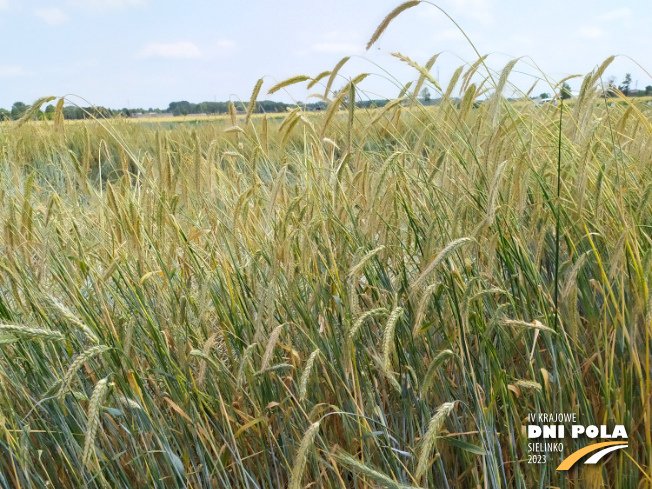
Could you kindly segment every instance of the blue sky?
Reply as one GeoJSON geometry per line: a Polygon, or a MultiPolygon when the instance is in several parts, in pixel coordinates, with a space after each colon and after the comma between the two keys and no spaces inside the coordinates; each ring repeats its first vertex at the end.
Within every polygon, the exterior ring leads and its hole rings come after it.
{"type": "MultiPolygon", "coordinates": [[[[416,78],[415,71],[390,56],[398,51],[423,64],[432,54],[443,52],[432,72],[444,82],[459,65],[476,60],[472,49],[454,25],[432,6],[422,4],[400,15],[369,53],[363,47],[381,19],[401,2],[393,0],[278,0],[273,2],[258,0],[219,1],[197,0],[0,0],[0,33],[3,48],[0,57],[0,107],[9,108],[15,100],[30,103],[40,96],[75,94],[97,105],[113,107],[166,107],[171,100],[187,100],[194,102],[207,100],[248,99],[257,78],[265,77],[264,89],[288,77],[301,74],[312,75],[333,67],[344,55],[354,56],[342,71],[343,77],[372,72],[362,85],[371,98],[395,96],[398,91],[384,69],[402,82],[416,78]]],[[[532,59],[549,77],[558,80],[570,74],[585,74],[612,54],[626,54],[652,73],[652,6],[649,1],[635,0],[623,5],[604,0],[550,0],[545,2],[516,0],[443,0],[438,3],[461,25],[483,55],[489,53],[488,64],[497,71],[513,57],[528,56],[514,70],[533,74],[532,59]]],[[[652,84],[652,79],[632,60],[620,56],[605,73],[621,80],[628,71],[640,88],[652,84]]],[[[309,93],[299,87],[268,97],[277,100],[305,100],[309,93]]],[[[513,81],[522,88],[528,89],[534,78],[518,74],[513,81]]],[[[542,82],[533,92],[551,91],[542,82]]],[[[579,88],[579,79],[570,84],[579,88]]]]}

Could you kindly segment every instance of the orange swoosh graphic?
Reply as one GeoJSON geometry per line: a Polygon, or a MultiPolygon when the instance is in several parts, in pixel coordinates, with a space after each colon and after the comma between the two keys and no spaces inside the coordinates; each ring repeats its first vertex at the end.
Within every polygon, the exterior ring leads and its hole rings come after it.
{"type": "Polygon", "coordinates": [[[605,447],[616,445],[623,445],[627,442],[619,441],[621,442],[606,442],[594,444],[588,446],[574,452],[559,465],[556,470],[559,471],[565,471],[569,469],[581,458],[589,453],[605,447]]]}

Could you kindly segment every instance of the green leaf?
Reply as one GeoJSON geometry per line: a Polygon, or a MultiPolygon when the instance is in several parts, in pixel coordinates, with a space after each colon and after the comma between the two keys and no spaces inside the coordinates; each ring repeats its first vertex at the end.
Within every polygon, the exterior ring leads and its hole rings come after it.
{"type": "Polygon", "coordinates": [[[185,477],[185,468],[180,458],[174,453],[172,451],[166,450],[166,452],[175,470],[181,477],[185,477]]]}
{"type": "Polygon", "coordinates": [[[451,437],[443,437],[442,439],[448,443],[456,447],[467,451],[477,455],[486,455],[485,451],[482,447],[451,437]]]}
{"type": "Polygon", "coordinates": [[[119,417],[124,415],[123,411],[113,408],[106,408],[105,406],[104,411],[114,417],[119,417]]]}

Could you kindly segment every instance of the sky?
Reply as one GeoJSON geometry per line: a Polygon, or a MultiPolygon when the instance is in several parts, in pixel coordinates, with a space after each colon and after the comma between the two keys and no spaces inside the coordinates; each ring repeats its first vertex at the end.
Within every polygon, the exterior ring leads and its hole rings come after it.
{"type": "MultiPolygon", "coordinates": [[[[442,52],[432,72],[444,85],[458,66],[477,60],[475,52],[458,28],[434,6],[423,3],[402,13],[368,52],[364,46],[380,22],[401,1],[389,0],[229,0],[0,0],[0,107],[9,108],[18,100],[28,104],[46,95],[65,96],[81,105],[93,104],[114,108],[166,108],[172,100],[205,101],[248,100],[257,79],[265,78],[260,98],[285,101],[312,100],[302,84],[267,96],[266,91],[277,82],[296,75],[314,76],[333,67],[343,56],[351,56],[333,87],[343,86],[347,78],[363,73],[372,73],[359,86],[370,99],[397,97],[399,84],[418,78],[417,72],[391,55],[397,51],[423,65],[434,53],[442,52]]],[[[514,70],[513,84],[526,92],[542,73],[556,82],[571,74],[587,74],[610,55],[619,55],[604,75],[621,81],[628,72],[639,89],[652,84],[652,49],[652,6],[648,0],[631,0],[624,5],[605,0],[442,0],[436,3],[458,23],[482,55],[487,54],[489,68],[499,71],[511,58],[522,57],[514,70]]],[[[534,88],[533,94],[551,91],[544,79],[534,88]]],[[[570,80],[572,88],[579,89],[581,78],[570,80]]]]}

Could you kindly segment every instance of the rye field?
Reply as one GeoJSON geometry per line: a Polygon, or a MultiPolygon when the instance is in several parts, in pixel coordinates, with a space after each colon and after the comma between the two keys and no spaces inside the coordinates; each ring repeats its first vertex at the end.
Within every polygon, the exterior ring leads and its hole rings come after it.
{"type": "MultiPolygon", "coordinates": [[[[361,98],[365,73],[343,84],[338,72],[346,59],[329,72],[285,80],[270,91],[310,84],[330,102],[321,114],[295,109],[278,119],[239,114],[198,124],[142,125],[116,119],[70,124],[56,116],[54,123],[4,123],[0,130],[0,485],[5,488],[500,488],[652,488],[651,366],[652,312],[652,107],[619,94],[606,99],[602,79],[612,57],[584,77],[578,97],[542,105],[505,99],[516,59],[499,72],[487,71],[484,56],[461,67],[439,91],[440,105],[425,107],[416,98],[423,86],[438,87],[430,72],[437,57],[422,66],[402,56],[414,69],[414,83],[399,88],[383,109],[360,109],[350,102],[361,98]],[[528,464],[527,415],[534,412],[573,413],[585,424],[625,425],[629,447],[597,465],[580,465],[568,472],[555,472],[556,464],[528,464]]],[[[565,455],[584,446],[585,441],[566,439],[565,455]]],[[[262,89],[256,84],[250,108],[262,89]]]]}

